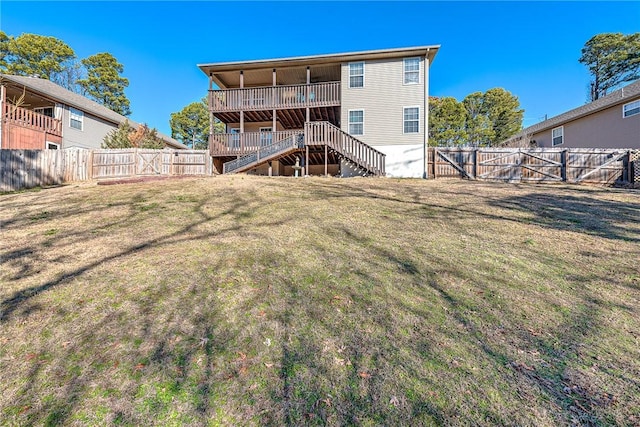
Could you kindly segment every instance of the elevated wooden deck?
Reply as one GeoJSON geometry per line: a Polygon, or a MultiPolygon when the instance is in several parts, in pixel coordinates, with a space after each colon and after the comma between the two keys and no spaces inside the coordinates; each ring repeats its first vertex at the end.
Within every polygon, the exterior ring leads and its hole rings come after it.
{"type": "Polygon", "coordinates": [[[2,148],[9,149],[45,149],[47,142],[60,144],[62,140],[62,121],[36,112],[22,107],[18,107],[7,103],[2,103],[2,114],[0,118],[2,122],[2,148]]]}
{"type": "Polygon", "coordinates": [[[257,87],[237,89],[209,90],[209,103],[213,113],[235,112],[242,111],[258,111],[280,109],[317,108],[339,106],[341,101],[340,82],[325,82],[327,83],[257,87]]]}
{"type": "Polygon", "coordinates": [[[328,161],[335,162],[344,159],[364,171],[368,175],[381,176],[385,175],[385,154],[350,135],[328,122],[307,122],[302,130],[282,132],[271,132],[235,134],[226,134],[211,145],[212,154],[215,158],[214,150],[224,163],[222,173],[235,173],[247,171],[259,165],[275,159],[286,159],[290,160],[293,154],[305,151],[306,167],[309,166],[310,151],[320,152],[324,160],[326,170],[328,161]],[[240,153],[235,160],[231,158],[232,153],[240,153]]]}

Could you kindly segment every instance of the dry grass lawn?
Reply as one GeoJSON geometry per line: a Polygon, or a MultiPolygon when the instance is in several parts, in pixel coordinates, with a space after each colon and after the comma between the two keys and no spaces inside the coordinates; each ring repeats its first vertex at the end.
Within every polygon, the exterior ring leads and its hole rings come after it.
{"type": "Polygon", "coordinates": [[[85,184],[0,196],[0,425],[508,425],[531,426],[582,425],[640,425],[640,198],[638,192],[595,187],[381,179],[305,179],[232,176],[105,186],[85,184]]]}

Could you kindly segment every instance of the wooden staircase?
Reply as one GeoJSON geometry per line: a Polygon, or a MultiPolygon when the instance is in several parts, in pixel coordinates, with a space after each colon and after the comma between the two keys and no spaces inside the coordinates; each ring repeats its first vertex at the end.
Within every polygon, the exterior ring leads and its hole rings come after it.
{"type": "Polygon", "coordinates": [[[264,163],[300,150],[306,147],[325,146],[334,152],[340,157],[363,171],[365,175],[380,176],[385,176],[385,154],[381,152],[343,131],[329,122],[305,122],[304,132],[296,133],[229,162],[223,164],[223,174],[244,172],[264,163]]]}
{"type": "Polygon", "coordinates": [[[343,158],[362,170],[367,174],[375,176],[385,176],[385,154],[377,150],[340,129],[329,122],[306,122],[304,128],[305,144],[309,146],[326,146],[343,158]]]}
{"type": "Polygon", "coordinates": [[[255,151],[223,164],[223,174],[232,173],[240,173],[251,169],[261,164],[285,155],[299,150],[304,147],[304,133],[297,133],[275,142],[270,145],[262,147],[255,151]]]}

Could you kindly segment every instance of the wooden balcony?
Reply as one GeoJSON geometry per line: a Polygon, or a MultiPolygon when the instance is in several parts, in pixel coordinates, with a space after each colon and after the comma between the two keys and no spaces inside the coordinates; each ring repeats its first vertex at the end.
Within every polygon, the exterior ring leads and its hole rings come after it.
{"type": "Polygon", "coordinates": [[[254,152],[261,148],[297,135],[303,135],[304,130],[294,130],[271,132],[257,132],[212,134],[210,148],[212,156],[239,156],[254,152]]]}
{"type": "Polygon", "coordinates": [[[2,116],[3,124],[13,125],[37,131],[45,132],[48,134],[60,137],[62,136],[62,121],[36,112],[25,108],[18,107],[4,102],[2,116]]]}
{"type": "Polygon", "coordinates": [[[290,109],[340,106],[340,82],[327,82],[312,84],[259,87],[238,89],[218,90],[209,90],[209,102],[214,113],[240,111],[254,111],[278,109],[290,109]]]}

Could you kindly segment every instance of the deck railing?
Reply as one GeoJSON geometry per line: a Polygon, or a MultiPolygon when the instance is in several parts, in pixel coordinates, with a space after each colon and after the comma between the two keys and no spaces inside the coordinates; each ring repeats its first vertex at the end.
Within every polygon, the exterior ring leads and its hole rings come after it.
{"type": "Polygon", "coordinates": [[[328,82],[311,84],[257,87],[239,89],[213,90],[209,92],[209,100],[213,112],[246,111],[277,109],[287,109],[311,107],[324,107],[340,105],[340,82],[328,82]]]}
{"type": "Polygon", "coordinates": [[[22,107],[18,107],[7,103],[3,104],[2,118],[4,122],[26,128],[43,131],[56,136],[62,136],[62,121],[22,107]]]}
{"type": "Polygon", "coordinates": [[[349,160],[368,170],[372,174],[380,176],[385,175],[385,154],[379,151],[354,137],[328,122],[307,122],[304,129],[305,135],[305,143],[310,146],[319,145],[327,145],[328,147],[341,154],[349,160]]]}
{"type": "Polygon", "coordinates": [[[302,131],[298,131],[294,134],[292,134],[286,138],[273,143],[267,146],[262,147],[255,151],[232,161],[224,163],[223,168],[223,173],[231,173],[245,170],[249,167],[268,160],[290,151],[303,148],[304,144],[304,138],[302,131]]]}
{"type": "Polygon", "coordinates": [[[301,134],[304,130],[286,130],[288,131],[266,132],[225,133],[219,134],[213,134],[211,140],[211,154],[214,156],[231,156],[242,155],[250,153],[279,141],[287,138],[293,135],[301,134]]]}

